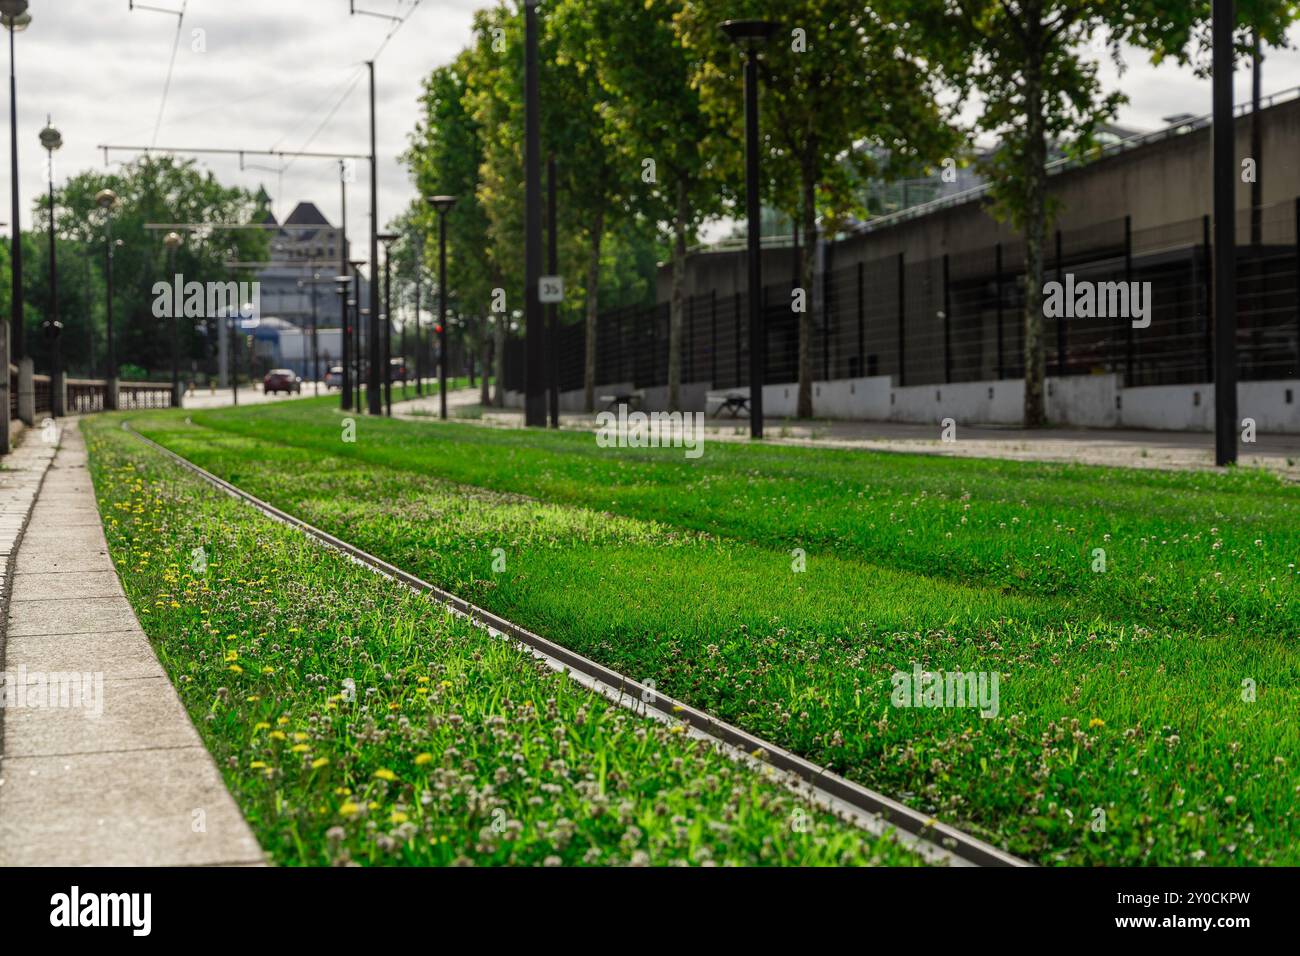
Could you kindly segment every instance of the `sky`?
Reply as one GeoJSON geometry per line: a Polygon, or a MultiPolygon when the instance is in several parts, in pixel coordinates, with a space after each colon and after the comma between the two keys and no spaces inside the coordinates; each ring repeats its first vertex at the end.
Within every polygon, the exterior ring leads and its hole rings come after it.
{"type": "MultiPolygon", "coordinates": [[[[368,152],[367,85],[363,63],[374,55],[395,23],[375,16],[349,16],[349,0],[147,0],[147,5],[184,11],[178,45],[178,16],[128,6],[131,0],[31,0],[32,25],[16,37],[20,185],[23,226],[30,229],[34,198],[46,189],[47,161],[37,136],[50,114],[65,143],[56,156],[55,183],[86,168],[105,168],[101,144],[176,147],[211,147],[357,153],[368,152]],[[174,47],[177,53],[163,100],[174,47]]],[[[422,77],[452,59],[469,40],[472,13],[488,0],[355,0],[359,9],[408,18],[378,54],[376,69],[379,218],[384,225],[414,198],[414,190],[398,158],[416,121],[422,77]]],[[[1171,65],[1152,67],[1140,51],[1127,51],[1123,78],[1107,63],[1102,73],[1107,89],[1123,89],[1130,98],[1118,121],[1142,129],[1158,128],[1164,115],[1209,112],[1211,87],[1188,70],[1171,65]]],[[[299,158],[281,172],[272,158],[247,157],[242,171],[237,157],[200,157],[224,183],[266,188],[281,219],[301,200],[312,200],[333,223],[339,215],[338,168],[330,160],[299,158]]],[[[1271,51],[1262,75],[1265,95],[1300,85],[1300,51],[1271,51]]],[[[365,228],[368,209],[367,164],[359,162],[349,193],[350,230],[365,228]]],[[[1237,102],[1249,100],[1250,70],[1240,68],[1235,79],[1237,102]]],[[[5,193],[3,220],[9,220],[9,162],[0,163],[5,193]]],[[[116,163],[134,155],[124,151],[109,156],[116,163]]]]}

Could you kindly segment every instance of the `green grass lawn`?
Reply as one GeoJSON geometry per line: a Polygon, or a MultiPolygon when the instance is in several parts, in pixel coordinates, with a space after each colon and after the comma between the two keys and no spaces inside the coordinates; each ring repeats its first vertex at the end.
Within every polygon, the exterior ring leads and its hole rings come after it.
{"type": "Polygon", "coordinates": [[[263,848],[280,864],[766,864],[915,864],[917,857],[892,840],[869,835],[820,810],[768,777],[767,769],[734,761],[683,731],[627,712],[507,643],[448,615],[440,604],[376,575],[208,486],[102,417],[85,422],[96,492],[113,560],[154,647],[263,848]]]}
{"type": "Polygon", "coordinates": [[[520,432],[443,423],[355,419],[356,443],[342,442],[342,418],[323,401],[289,405],[194,413],[188,426],[177,413],[131,416],[139,430],[264,498],[407,569],[588,655],[1016,852],[1046,863],[1297,863],[1297,784],[1296,559],[1300,522],[1295,490],[1264,474],[1198,475],[715,443],[695,462],[673,449],[599,449],[590,434],[520,432]],[[993,671],[1000,676],[1000,712],[990,719],[971,709],[904,709],[890,706],[891,676],[916,662],[929,670],[993,671]],[[794,548],[806,552],[806,572],[795,572],[794,548]],[[1106,551],[1105,572],[1093,571],[1098,547],[1106,551]],[[1247,680],[1257,686],[1256,700],[1242,699],[1247,680]]]}

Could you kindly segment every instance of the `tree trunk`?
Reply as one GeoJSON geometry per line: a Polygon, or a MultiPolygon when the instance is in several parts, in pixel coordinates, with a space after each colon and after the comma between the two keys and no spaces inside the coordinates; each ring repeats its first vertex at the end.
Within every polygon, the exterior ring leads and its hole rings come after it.
{"type": "Polygon", "coordinates": [[[504,364],[506,329],[506,314],[502,313],[496,315],[493,320],[493,328],[492,347],[494,388],[493,393],[493,404],[497,407],[504,407],[504,364]]]}
{"type": "Polygon", "coordinates": [[[805,310],[798,317],[798,388],[796,418],[807,419],[813,417],[812,389],[813,367],[812,346],[813,318],[812,307],[816,277],[816,265],[817,233],[815,200],[816,184],[811,170],[805,166],[802,179],[802,220],[804,253],[801,265],[801,283],[805,310]]]}
{"type": "Polygon", "coordinates": [[[584,411],[589,414],[594,413],[594,392],[596,368],[596,345],[599,296],[600,259],[604,222],[604,209],[598,209],[589,234],[589,257],[587,273],[585,345],[584,368],[584,411]]]}
{"type": "Polygon", "coordinates": [[[488,325],[491,320],[484,317],[481,333],[479,338],[480,354],[480,360],[482,372],[480,379],[480,404],[484,406],[488,405],[490,401],[490,380],[492,376],[488,373],[492,366],[493,344],[492,337],[489,333],[488,325]]]}
{"type": "Polygon", "coordinates": [[[681,353],[686,275],[686,232],[689,213],[687,186],[685,179],[679,179],[677,185],[677,206],[674,221],[674,244],[669,333],[668,380],[668,406],[670,411],[679,410],[681,405],[681,353]]]}
{"type": "Polygon", "coordinates": [[[1026,181],[1028,186],[1024,232],[1026,252],[1026,286],[1024,324],[1024,427],[1040,428],[1046,423],[1045,402],[1045,358],[1043,338],[1042,291],[1044,269],[1043,252],[1046,231],[1045,170],[1047,143],[1042,100],[1042,60],[1036,42],[1042,31],[1041,23],[1036,18],[1025,26],[1030,32],[1031,51],[1026,70],[1026,181]]]}

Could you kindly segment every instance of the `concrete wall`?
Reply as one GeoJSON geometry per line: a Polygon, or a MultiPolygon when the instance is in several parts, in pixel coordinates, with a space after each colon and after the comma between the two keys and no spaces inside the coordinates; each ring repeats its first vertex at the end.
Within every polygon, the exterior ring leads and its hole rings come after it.
{"type": "MultiPolygon", "coordinates": [[[[822,419],[937,424],[950,417],[958,424],[1019,425],[1023,416],[1023,379],[895,387],[891,375],[813,382],[814,417],[822,419]]],[[[1046,410],[1050,423],[1061,426],[1193,431],[1213,431],[1214,385],[1201,384],[1123,388],[1118,374],[1047,378],[1046,410]]],[[[1258,433],[1300,433],[1300,379],[1238,383],[1239,416],[1254,419],[1258,433]]],[[[797,383],[777,383],[764,386],[764,413],[773,418],[792,418],[796,411],[797,383]]],[[[706,401],[710,395],[749,395],[748,386],[714,391],[707,382],[683,384],[684,411],[715,411],[718,403],[706,401]]],[[[666,410],[667,387],[646,389],[642,410],[666,410]]],[[[561,392],[561,411],[581,412],[583,391],[561,392]]],[[[632,391],[628,382],[596,387],[596,395],[632,391]]],[[[523,393],[506,392],[506,407],[523,408],[523,393]]]]}
{"type": "MultiPolygon", "coordinates": [[[[1048,177],[1048,193],[1061,204],[1054,227],[1069,232],[1110,223],[1116,236],[1122,236],[1122,219],[1129,214],[1134,232],[1199,218],[1212,212],[1210,129],[1206,127],[1099,159],[1081,167],[1064,170],[1048,177]]],[[[834,244],[833,267],[839,269],[904,253],[910,263],[973,250],[987,250],[990,268],[995,243],[1016,244],[1021,238],[1014,228],[993,218],[981,197],[910,220],[873,226],[834,244]]],[[[1258,167],[1265,207],[1300,196],[1300,164],[1293,160],[1300,152],[1300,98],[1260,110],[1262,153],[1258,167]]],[[[699,295],[716,289],[719,298],[746,289],[745,252],[739,251],[697,253],[688,258],[687,295],[699,295]]],[[[764,284],[772,285],[792,279],[793,262],[790,248],[763,251],[764,284]]],[[[1295,242],[1295,225],[1292,215],[1265,218],[1265,242],[1295,242]]],[[[1236,119],[1237,157],[1250,156],[1249,115],[1236,119]]],[[[659,271],[659,302],[668,301],[671,271],[667,264],[659,271]]],[[[1237,178],[1237,209],[1249,210],[1250,186],[1237,178]]],[[[1239,215],[1239,241],[1248,241],[1247,216],[1239,215]]]]}

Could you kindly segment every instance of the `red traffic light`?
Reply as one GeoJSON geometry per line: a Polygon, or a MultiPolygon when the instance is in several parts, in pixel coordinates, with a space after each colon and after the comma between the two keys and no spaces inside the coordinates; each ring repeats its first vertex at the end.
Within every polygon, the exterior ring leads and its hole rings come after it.
{"type": "Polygon", "coordinates": [[[436,334],[442,334],[444,330],[443,326],[441,324],[437,324],[433,327],[436,334]]]}

